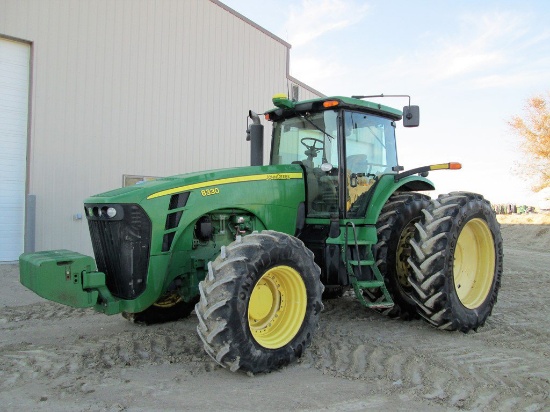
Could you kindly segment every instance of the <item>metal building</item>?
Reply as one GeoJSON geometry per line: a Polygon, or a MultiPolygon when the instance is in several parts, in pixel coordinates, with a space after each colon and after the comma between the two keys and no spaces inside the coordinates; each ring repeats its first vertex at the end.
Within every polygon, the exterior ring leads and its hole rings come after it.
{"type": "Polygon", "coordinates": [[[91,195],[144,179],[194,171],[248,165],[249,149],[245,141],[246,115],[250,109],[260,112],[271,107],[270,99],[273,94],[287,91],[303,99],[321,95],[288,75],[290,45],[216,0],[0,0],[0,211],[0,261],[15,261],[24,248],[28,251],[65,248],[91,254],[87,224],[83,215],[83,199],[91,195]]]}

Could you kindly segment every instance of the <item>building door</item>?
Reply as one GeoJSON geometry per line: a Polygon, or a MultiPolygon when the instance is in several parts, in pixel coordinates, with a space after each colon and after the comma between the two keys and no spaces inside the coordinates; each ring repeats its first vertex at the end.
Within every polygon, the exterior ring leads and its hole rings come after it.
{"type": "Polygon", "coordinates": [[[0,262],[16,261],[23,251],[24,245],[25,200],[26,160],[28,132],[28,108],[30,73],[30,45],[25,43],[0,38],[0,262]]]}

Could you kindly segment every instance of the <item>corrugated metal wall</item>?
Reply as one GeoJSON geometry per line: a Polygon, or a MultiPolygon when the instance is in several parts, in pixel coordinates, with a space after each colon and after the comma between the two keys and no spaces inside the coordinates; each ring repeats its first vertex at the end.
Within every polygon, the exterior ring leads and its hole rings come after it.
{"type": "Polygon", "coordinates": [[[67,248],[87,253],[92,252],[85,220],[74,220],[72,216],[82,212],[82,200],[92,194],[121,186],[123,174],[163,176],[199,170],[247,165],[249,157],[249,147],[245,141],[246,115],[250,108],[259,112],[271,107],[270,99],[273,94],[287,90],[288,44],[267,34],[238,15],[231,13],[215,1],[201,0],[40,0],[0,0],[0,34],[32,42],[32,76],[29,181],[29,193],[36,195],[36,250],[67,248]]]}

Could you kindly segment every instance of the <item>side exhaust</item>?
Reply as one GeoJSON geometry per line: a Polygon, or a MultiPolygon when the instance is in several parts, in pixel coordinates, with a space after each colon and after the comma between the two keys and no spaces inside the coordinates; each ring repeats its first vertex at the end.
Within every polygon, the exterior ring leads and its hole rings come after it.
{"type": "Polygon", "coordinates": [[[251,142],[250,162],[251,166],[259,166],[263,165],[263,131],[264,127],[261,123],[258,114],[250,110],[249,112],[249,116],[252,120],[252,124],[250,124],[247,130],[247,138],[246,140],[251,142]]]}

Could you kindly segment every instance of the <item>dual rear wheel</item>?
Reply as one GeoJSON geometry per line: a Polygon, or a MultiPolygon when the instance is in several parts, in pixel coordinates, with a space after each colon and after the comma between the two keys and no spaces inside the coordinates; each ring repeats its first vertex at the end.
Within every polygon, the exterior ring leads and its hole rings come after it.
{"type": "Polygon", "coordinates": [[[443,329],[467,332],[484,324],[496,302],[502,273],[503,250],[499,224],[489,203],[481,195],[465,192],[453,192],[429,201],[425,196],[413,193],[401,194],[392,197],[384,207],[377,225],[379,240],[374,250],[378,266],[385,279],[386,285],[395,303],[394,307],[385,313],[392,317],[399,317],[406,320],[421,316],[434,326],[443,329]]]}
{"type": "Polygon", "coordinates": [[[442,329],[466,332],[484,325],[496,302],[503,269],[503,249],[500,228],[490,204],[481,195],[465,192],[456,192],[442,195],[423,211],[423,216],[411,241],[412,252],[409,261],[411,268],[409,280],[412,287],[411,298],[418,304],[418,313],[431,324],[442,329]]]}

